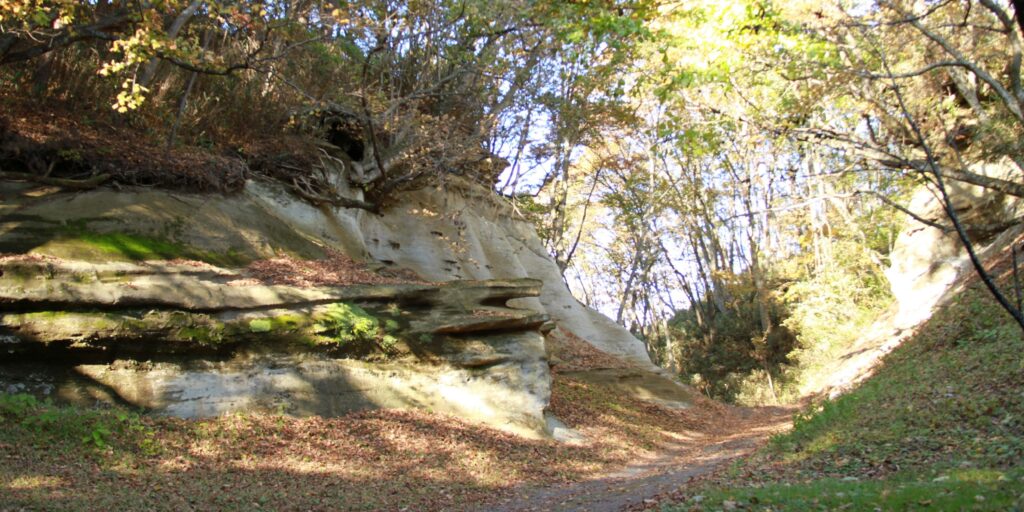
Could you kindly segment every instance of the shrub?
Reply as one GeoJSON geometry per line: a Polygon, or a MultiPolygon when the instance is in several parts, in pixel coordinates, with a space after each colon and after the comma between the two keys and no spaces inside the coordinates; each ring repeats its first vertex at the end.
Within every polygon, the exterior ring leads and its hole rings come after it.
{"type": "Polygon", "coordinates": [[[387,356],[395,353],[399,339],[389,333],[400,329],[398,322],[392,319],[381,320],[358,305],[341,302],[332,304],[315,315],[316,323],[312,326],[313,332],[330,340],[340,345],[346,345],[358,350],[371,350],[375,347],[387,356]]]}

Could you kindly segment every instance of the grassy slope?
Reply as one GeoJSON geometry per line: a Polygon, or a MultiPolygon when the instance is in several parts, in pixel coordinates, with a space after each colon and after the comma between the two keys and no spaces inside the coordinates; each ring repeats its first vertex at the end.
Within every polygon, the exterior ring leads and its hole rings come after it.
{"type": "MultiPolygon", "coordinates": [[[[888,356],[875,375],[856,390],[799,415],[792,431],[776,438],[764,451],[715,478],[672,496],[673,505],[661,505],[662,510],[716,510],[738,508],[761,510],[847,509],[852,510],[956,509],[1024,510],[1024,344],[1020,330],[979,283],[974,283],[935,313],[916,335],[888,356]]],[[[1009,289],[1006,255],[999,265],[1005,289],[1009,289]]]]}

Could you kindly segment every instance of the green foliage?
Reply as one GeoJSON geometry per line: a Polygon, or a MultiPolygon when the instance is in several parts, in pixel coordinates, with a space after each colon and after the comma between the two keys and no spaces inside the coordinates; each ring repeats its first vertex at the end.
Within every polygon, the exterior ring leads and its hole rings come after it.
{"type": "Polygon", "coordinates": [[[788,262],[795,279],[783,295],[790,314],[784,323],[799,339],[798,347],[790,354],[792,363],[786,370],[787,395],[792,401],[816,389],[832,369],[832,364],[843,352],[848,351],[892,301],[889,285],[882,272],[873,259],[871,249],[851,240],[831,241],[831,250],[836,257],[828,267],[817,269],[811,266],[804,267],[788,262]]]}
{"type": "Polygon", "coordinates": [[[332,343],[358,350],[377,349],[385,355],[393,355],[398,348],[399,338],[395,336],[401,329],[399,322],[392,318],[379,318],[358,305],[343,302],[332,304],[315,314],[311,331],[332,343]]]}
{"type": "Polygon", "coordinates": [[[391,353],[395,351],[398,345],[399,339],[394,336],[387,334],[383,334],[379,340],[379,344],[382,350],[386,353],[391,353]]]}
{"type": "Polygon", "coordinates": [[[28,412],[39,407],[40,403],[34,396],[27,394],[0,394],[0,414],[6,417],[23,418],[27,416],[28,412]]]}
{"type": "Polygon", "coordinates": [[[372,315],[358,305],[345,303],[336,303],[317,313],[317,323],[313,327],[314,332],[326,335],[334,339],[339,343],[375,341],[380,327],[377,318],[372,315]]]}
{"type": "Polygon", "coordinates": [[[815,253],[805,252],[783,260],[771,262],[770,271],[776,278],[768,283],[772,323],[779,327],[765,345],[760,339],[762,330],[752,283],[746,278],[734,278],[728,282],[725,294],[733,298],[722,315],[706,298],[699,310],[714,315],[699,324],[694,308],[679,312],[673,320],[673,340],[683,375],[711,396],[747,404],[767,403],[774,400],[795,401],[806,394],[814,392],[831,370],[835,359],[848,350],[891,302],[888,283],[879,267],[877,254],[861,240],[837,237],[820,243],[819,252],[828,251],[827,263],[815,264],[815,253]]]}
{"type": "Polygon", "coordinates": [[[785,323],[789,313],[776,294],[769,294],[769,315],[776,328],[765,338],[753,285],[747,275],[731,278],[726,293],[732,298],[725,313],[720,313],[708,299],[698,306],[702,312],[712,312],[711,318],[700,318],[696,308],[679,311],[670,323],[672,338],[671,344],[677,352],[676,357],[681,363],[681,374],[709,396],[725,400],[735,400],[744,389],[744,379],[758,372],[769,371],[777,377],[783,365],[789,362],[789,355],[798,341],[785,323]]]}
{"type": "Polygon", "coordinates": [[[153,432],[136,413],[117,408],[113,409],[87,409],[54,405],[50,400],[41,401],[29,394],[0,394],[0,420],[5,426],[4,439],[9,441],[30,442],[52,450],[57,445],[72,446],[76,444],[95,450],[130,450],[146,455],[154,455],[161,450],[153,432]]]}

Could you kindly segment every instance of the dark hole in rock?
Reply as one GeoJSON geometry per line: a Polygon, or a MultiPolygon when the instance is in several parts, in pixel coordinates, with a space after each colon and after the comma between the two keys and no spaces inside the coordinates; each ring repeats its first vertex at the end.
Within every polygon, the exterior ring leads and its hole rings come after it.
{"type": "Polygon", "coordinates": [[[365,153],[365,146],[362,140],[353,135],[351,126],[347,123],[339,121],[332,121],[326,133],[327,141],[339,148],[347,154],[352,161],[357,162],[363,160],[365,153]]]}

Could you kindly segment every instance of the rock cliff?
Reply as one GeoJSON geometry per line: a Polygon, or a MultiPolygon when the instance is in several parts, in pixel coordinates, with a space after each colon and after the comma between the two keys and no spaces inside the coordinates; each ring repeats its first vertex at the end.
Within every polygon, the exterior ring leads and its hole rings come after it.
{"type": "Polygon", "coordinates": [[[178,416],[206,416],[245,409],[331,415],[368,407],[418,407],[456,414],[529,435],[541,435],[551,383],[543,334],[557,324],[605,351],[653,369],[642,344],[622,328],[574,300],[530,226],[490,191],[468,183],[450,180],[446,186],[403,193],[400,202],[379,215],[359,210],[313,207],[270,181],[249,183],[238,196],[190,195],[154,190],[98,190],[74,194],[14,183],[0,184],[0,262],[0,342],[0,384],[10,391],[25,390],[72,399],[121,401],[178,416]],[[245,265],[277,256],[310,261],[340,252],[384,277],[368,283],[302,286],[261,281],[245,265]]]}
{"type": "MultiPolygon", "coordinates": [[[[967,253],[952,227],[935,192],[927,187],[922,187],[913,195],[908,209],[920,217],[947,228],[942,230],[908,218],[908,225],[898,237],[890,257],[891,265],[886,274],[899,309],[894,321],[897,328],[910,328],[929,318],[934,308],[960,278],[973,271],[967,253]]],[[[994,249],[1002,249],[1017,232],[1016,228],[1024,212],[1024,200],[980,187],[950,180],[947,186],[952,205],[980,254],[984,255],[994,249]]],[[[976,165],[971,171],[983,176],[1018,182],[1024,181],[1024,175],[1008,158],[1000,162],[976,165]]]]}

